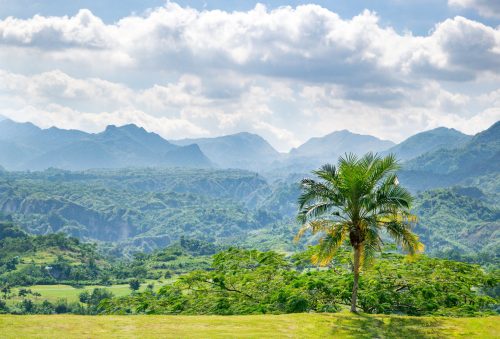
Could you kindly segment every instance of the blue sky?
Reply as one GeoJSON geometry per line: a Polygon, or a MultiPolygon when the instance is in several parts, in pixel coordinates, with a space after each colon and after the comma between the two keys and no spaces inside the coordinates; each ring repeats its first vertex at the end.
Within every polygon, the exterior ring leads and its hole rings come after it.
{"type": "Polygon", "coordinates": [[[136,123],[169,139],[218,135],[247,131],[261,134],[280,150],[285,151],[312,137],[343,129],[399,141],[416,132],[440,126],[452,127],[468,133],[476,133],[500,119],[500,0],[277,1],[170,1],[53,1],[0,0],[0,114],[19,121],[31,121],[43,127],[75,128],[98,132],[108,124],[136,123]]]}

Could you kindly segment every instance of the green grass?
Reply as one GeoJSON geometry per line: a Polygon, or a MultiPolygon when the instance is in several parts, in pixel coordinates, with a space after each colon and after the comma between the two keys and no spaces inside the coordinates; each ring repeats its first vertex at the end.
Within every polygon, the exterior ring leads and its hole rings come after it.
{"type": "Polygon", "coordinates": [[[334,314],[298,314],[276,315],[226,316],[88,316],[62,315],[38,315],[28,316],[0,315],[0,327],[2,331],[2,338],[126,338],[325,338],[329,337],[340,338],[444,338],[456,337],[477,338],[498,338],[500,333],[500,317],[466,318],[388,316],[380,315],[353,315],[346,312],[334,314]]]}
{"type": "MultiPolygon", "coordinates": [[[[12,298],[7,300],[8,304],[11,305],[21,301],[24,298],[16,297],[20,288],[25,288],[29,289],[33,292],[39,292],[42,296],[35,299],[32,295],[27,296],[34,301],[40,301],[47,300],[51,302],[54,302],[59,299],[65,299],[69,302],[74,302],[79,300],[79,294],[86,290],[90,292],[95,288],[104,288],[112,292],[116,296],[124,296],[130,294],[131,292],[128,284],[116,284],[118,285],[104,286],[93,285],[89,286],[85,286],[81,288],[76,288],[69,285],[35,285],[26,287],[12,288],[12,298]]],[[[158,290],[161,286],[173,280],[163,279],[161,283],[155,280],[148,280],[144,283],[141,284],[140,291],[145,290],[149,283],[154,283],[154,290],[158,290]]]]}

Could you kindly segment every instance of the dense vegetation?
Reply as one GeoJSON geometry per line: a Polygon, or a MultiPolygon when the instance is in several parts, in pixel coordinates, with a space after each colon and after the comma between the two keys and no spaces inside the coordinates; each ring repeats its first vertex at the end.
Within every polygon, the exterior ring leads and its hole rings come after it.
{"type": "Polygon", "coordinates": [[[500,239],[499,235],[500,225],[500,211],[498,207],[488,202],[484,194],[478,189],[473,187],[466,188],[457,187],[449,189],[441,189],[423,192],[417,196],[415,209],[421,221],[416,225],[415,231],[420,235],[423,242],[427,244],[426,253],[457,260],[480,263],[484,265],[490,263],[498,266],[500,262],[500,239]]]}
{"type": "Polygon", "coordinates": [[[141,282],[147,279],[156,279],[167,278],[197,269],[206,269],[210,267],[211,262],[210,258],[219,248],[212,244],[197,240],[181,237],[180,241],[166,248],[148,254],[139,252],[134,255],[130,260],[126,260],[105,256],[98,252],[96,244],[80,242],[77,238],[67,236],[61,233],[35,236],[29,235],[16,227],[10,221],[0,221],[0,286],[7,289],[17,286],[23,286],[57,284],[67,284],[75,286],[92,285],[99,285],[108,286],[112,284],[127,283],[131,280],[139,278],[141,282]]]}
{"type": "MultiPolygon", "coordinates": [[[[314,249],[287,258],[275,252],[264,252],[231,248],[215,255],[211,270],[197,270],[181,276],[175,283],[162,287],[158,292],[148,291],[105,301],[101,304],[103,313],[186,314],[231,314],[286,313],[314,311],[319,312],[335,312],[350,304],[353,276],[351,272],[351,259],[347,252],[342,251],[329,269],[317,270],[310,264],[310,256],[314,249]]],[[[497,300],[487,295],[498,282],[493,274],[487,274],[479,266],[420,256],[410,261],[399,254],[383,254],[373,267],[362,274],[360,283],[358,307],[368,313],[398,313],[414,315],[436,314],[447,315],[472,315],[478,312],[491,311],[497,300]]]]}
{"type": "MultiPolygon", "coordinates": [[[[288,251],[300,250],[304,243],[293,244],[293,236],[299,227],[293,220],[297,211],[296,201],[299,195],[298,181],[304,176],[298,175],[271,182],[255,173],[238,170],[142,169],[100,170],[73,172],[52,169],[42,172],[0,172],[0,210],[11,215],[12,219],[27,232],[37,234],[63,232],[85,241],[96,241],[111,254],[132,256],[135,251],[152,251],[175,243],[183,236],[220,245],[236,245],[264,250],[274,249],[288,251]]],[[[491,175],[468,180],[465,185],[416,194],[413,213],[418,217],[417,231],[429,254],[450,255],[454,258],[483,263],[497,261],[499,208],[498,199],[499,175],[491,175]]]]}
{"type": "Polygon", "coordinates": [[[250,231],[280,227],[283,216],[269,209],[259,208],[260,203],[273,191],[263,178],[254,173],[236,170],[224,170],[218,171],[179,169],[135,170],[71,172],[55,170],[34,173],[18,172],[5,172],[0,175],[0,209],[6,213],[11,213],[14,220],[31,233],[40,234],[63,232],[82,239],[112,242],[121,249],[143,250],[148,251],[171,244],[182,236],[193,237],[216,243],[230,243],[241,242],[250,231]]]}
{"type": "MultiPolygon", "coordinates": [[[[174,280],[156,289],[151,283],[139,292],[133,285],[135,280],[129,279],[132,294],[116,297],[104,286],[80,293],[78,302],[61,298],[51,302],[27,288],[17,289],[16,303],[10,301],[11,296],[4,294],[0,303],[2,312],[29,314],[73,313],[80,314],[240,314],[314,312],[337,312],[350,304],[351,290],[353,281],[351,256],[343,248],[327,269],[318,269],[311,262],[311,254],[317,250],[312,247],[307,251],[286,257],[282,254],[232,248],[219,252],[205,262],[186,268],[184,272],[169,270],[169,274],[181,273],[174,280]]],[[[493,313],[498,302],[498,272],[486,273],[480,266],[441,259],[433,259],[423,255],[410,259],[395,253],[378,255],[376,264],[363,272],[360,279],[358,307],[366,313],[376,313],[422,315],[426,314],[464,316],[493,313]]],[[[169,253],[168,251],[145,256],[137,261],[147,268],[147,275],[154,269],[150,265],[169,253]]]]}

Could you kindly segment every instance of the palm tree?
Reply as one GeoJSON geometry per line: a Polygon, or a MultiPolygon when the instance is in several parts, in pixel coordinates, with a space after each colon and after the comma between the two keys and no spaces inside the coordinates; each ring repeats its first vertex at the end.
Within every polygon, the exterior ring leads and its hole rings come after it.
{"type": "Polygon", "coordinates": [[[381,232],[384,231],[398,243],[403,249],[411,254],[422,251],[424,246],[418,241],[418,236],[411,232],[411,226],[417,219],[410,212],[412,196],[406,189],[400,186],[396,174],[399,166],[394,155],[383,157],[369,153],[360,158],[352,154],[340,158],[337,167],[327,164],[313,172],[320,180],[306,179],[301,180],[302,193],[298,200],[300,207],[298,219],[303,226],[296,237],[297,241],[306,231],[311,230],[313,234],[321,234],[317,253],[312,258],[313,263],[324,266],[330,263],[338,249],[349,239],[349,243],[353,250],[353,272],[354,278],[351,302],[351,312],[356,312],[357,293],[360,269],[362,265],[367,265],[373,258],[376,251],[381,251],[381,232]]]}

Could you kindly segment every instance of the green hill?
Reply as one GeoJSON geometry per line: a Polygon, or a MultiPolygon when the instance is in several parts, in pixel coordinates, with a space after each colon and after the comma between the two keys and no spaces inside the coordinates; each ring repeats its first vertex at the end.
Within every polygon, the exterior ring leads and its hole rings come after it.
{"type": "Polygon", "coordinates": [[[427,253],[436,254],[457,259],[473,260],[481,262],[500,263],[500,209],[486,201],[482,192],[476,188],[455,187],[450,189],[441,189],[424,192],[416,196],[415,213],[419,216],[419,221],[415,230],[425,245],[427,253]]]}
{"type": "Polygon", "coordinates": [[[459,147],[451,149],[447,148],[443,148],[435,151],[426,153],[404,164],[404,170],[400,174],[401,182],[416,191],[425,189],[450,186],[456,184],[482,176],[498,173],[500,166],[500,120],[488,129],[476,135],[468,142],[459,147]]]}
{"type": "Polygon", "coordinates": [[[155,248],[165,246],[178,240],[183,235],[218,243],[236,243],[246,239],[248,232],[268,227],[284,217],[277,213],[256,207],[272,190],[263,178],[252,172],[232,170],[145,169],[136,170],[71,172],[55,170],[34,173],[10,172],[0,174],[0,211],[12,214],[13,219],[24,229],[35,234],[63,232],[81,239],[114,242],[122,242],[121,246],[150,251],[155,248]]]}
{"type": "Polygon", "coordinates": [[[31,236],[14,226],[12,222],[4,219],[0,224],[0,284],[6,284],[10,286],[41,284],[48,284],[65,281],[78,282],[88,280],[96,280],[101,274],[102,270],[106,268],[107,264],[97,253],[95,244],[81,243],[78,239],[68,237],[63,234],[51,234],[40,236],[31,236]]]}

